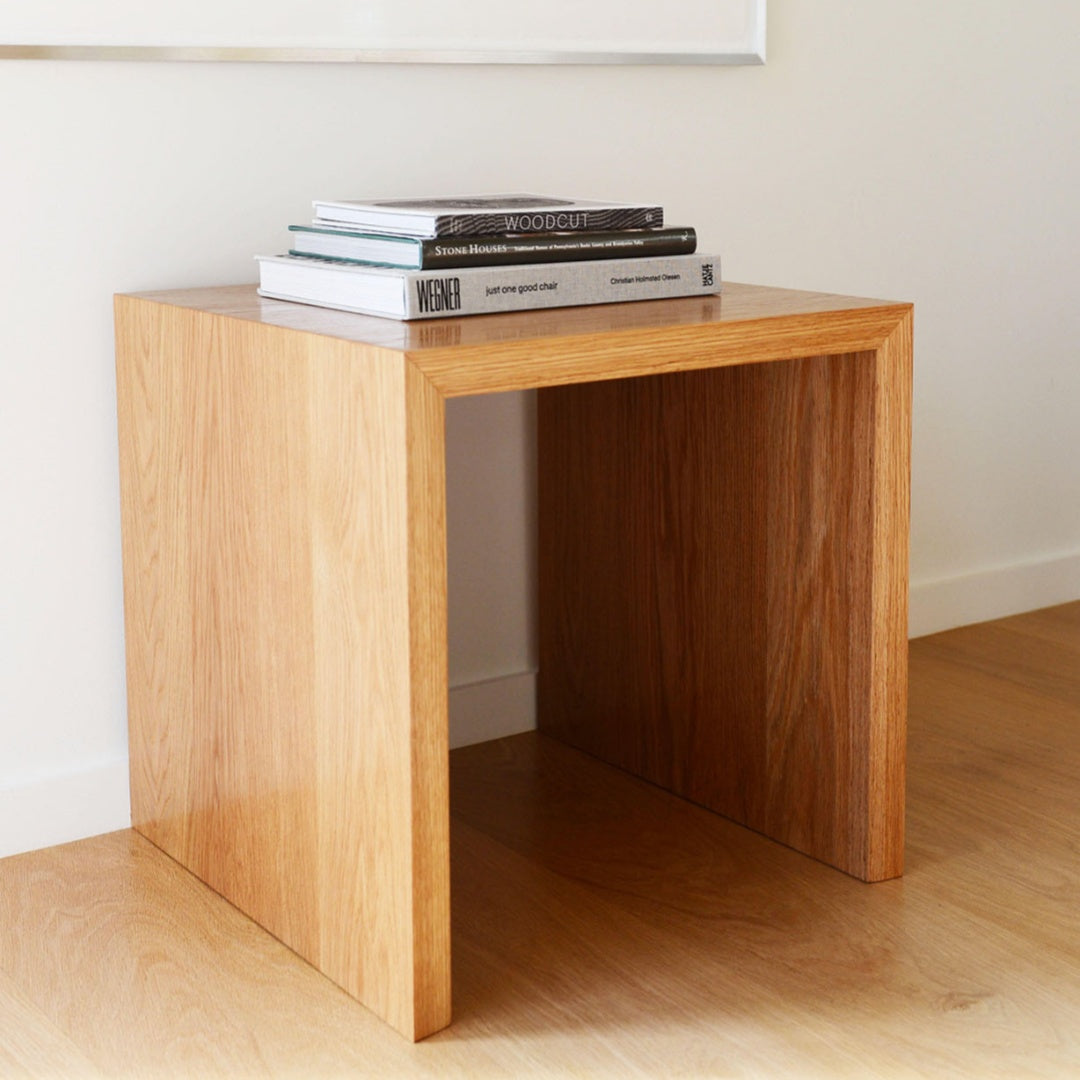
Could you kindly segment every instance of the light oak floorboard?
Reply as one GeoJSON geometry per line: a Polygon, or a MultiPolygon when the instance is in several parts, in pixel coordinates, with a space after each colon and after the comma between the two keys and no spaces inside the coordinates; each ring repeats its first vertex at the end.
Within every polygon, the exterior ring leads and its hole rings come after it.
{"type": "Polygon", "coordinates": [[[0,861],[0,1076],[835,1077],[1074,1077],[1080,1071],[1080,603],[921,638],[911,644],[907,870],[903,879],[868,886],[555,742],[530,733],[452,753],[454,1025],[420,1044],[411,1045],[143,839],[128,831],[0,861]]]}
{"type": "Polygon", "coordinates": [[[15,981],[0,972],[0,1075],[7,1080],[69,1076],[98,1077],[102,1075],[90,1060],[26,995],[15,981]]]}

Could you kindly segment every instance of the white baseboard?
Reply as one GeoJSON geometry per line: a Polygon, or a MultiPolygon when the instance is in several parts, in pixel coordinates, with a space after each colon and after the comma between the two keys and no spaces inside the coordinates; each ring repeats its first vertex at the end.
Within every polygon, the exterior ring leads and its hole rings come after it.
{"type": "MultiPolygon", "coordinates": [[[[74,771],[40,777],[0,788],[0,858],[130,827],[128,761],[126,756],[106,760],[74,771]]],[[[535,672],[525,672],[451,689],[449,696],[451,746],[457,747],[530,730],[536,727],[535,672]]]]}
{"type": "Polygon", "coordinates": [[[536,672],[526,671],[478,683],[451,688],[449,695],[449,712],[450,746],[454,748],[531,730],[536,727],[536,672]]]}
{"type": "Polygon", "coordinates": [[[0,787],[0,857],[51,846],[130,827],[130,808],[127,755],[119,758],[111,758],[75,771],[43,777],[14,786],[0,787]]]}
{"type": "Polygon", "coordinates": [[[1071,553],[1028,562],[996,567],[948,578],[910,583],[909,637],[917,637],[943,630],[1073,601],[1080,598],[1080,553],[1071,553]]]}
{"type": "MultiPolygon", "coordinates": [[[[0,788],[0,857],[72,841],[129,827],[130,817],[127,758],[121,756],[75,771],[0,788]]],[[[1080,552],[1063,556],[1000,567],[944,579],[911,582],[908,636],[916,636],[1080,599],[1080,552]]],[[[454,748],[535,729],[536,725],[536,672],[528,671],[452,688],[449,694],[450,744],[454,748]]]]}

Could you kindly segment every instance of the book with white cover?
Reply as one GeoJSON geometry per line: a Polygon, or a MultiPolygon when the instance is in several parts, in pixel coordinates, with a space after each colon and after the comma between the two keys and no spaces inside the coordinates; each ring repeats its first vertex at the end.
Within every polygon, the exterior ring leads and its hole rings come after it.
{"type": "Polygon", "coordinates": [[[258,256],[261,296],[374,315],[409,320],[553,307],[644,300],[720,292],[720,263],[718,255],[686,255],[421,271],[353,264],[301,256],[282,255],[258,256]]]}
{"type": "Polygon", "coordinates": [[[364,228],[420,237],[481,235],[653,228],[663,226],[663,208],[654,205],[605,202],[519,193],[515,194],[471,195],[444,198],[438,197],[338,200],[318,200],[313,203],[317,220],[348,223],[364,228]]]}

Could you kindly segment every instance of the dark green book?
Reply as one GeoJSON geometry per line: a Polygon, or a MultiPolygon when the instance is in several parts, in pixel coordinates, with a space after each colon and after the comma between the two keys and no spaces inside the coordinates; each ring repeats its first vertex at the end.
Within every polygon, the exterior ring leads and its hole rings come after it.
{"type": "Polygon", "coordinates": [[[432,269],[662,256],[693,254],[697,248],[694,228],[635,229],[597,232],[571,232],[423,238],[384,233],[365,232],[317,224],[290,226],[291,240],[289,253],[355,263],[409,269],[432,269]]]}

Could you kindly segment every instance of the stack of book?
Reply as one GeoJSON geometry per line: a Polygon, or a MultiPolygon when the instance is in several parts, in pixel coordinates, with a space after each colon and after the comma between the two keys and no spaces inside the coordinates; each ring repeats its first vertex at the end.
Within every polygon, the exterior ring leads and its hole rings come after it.
{"type": "Polygon", "coordinates": [[[493,195],[456,198],[316,201],[314,223],[290,226],[290,251],[284,255],[258,256],[261,296],[405,320],[707,294],[720,291],[719,256],[697,254],[695,229],[665,227],[661,206],[599,202],[526,195],[493,195]]]}

